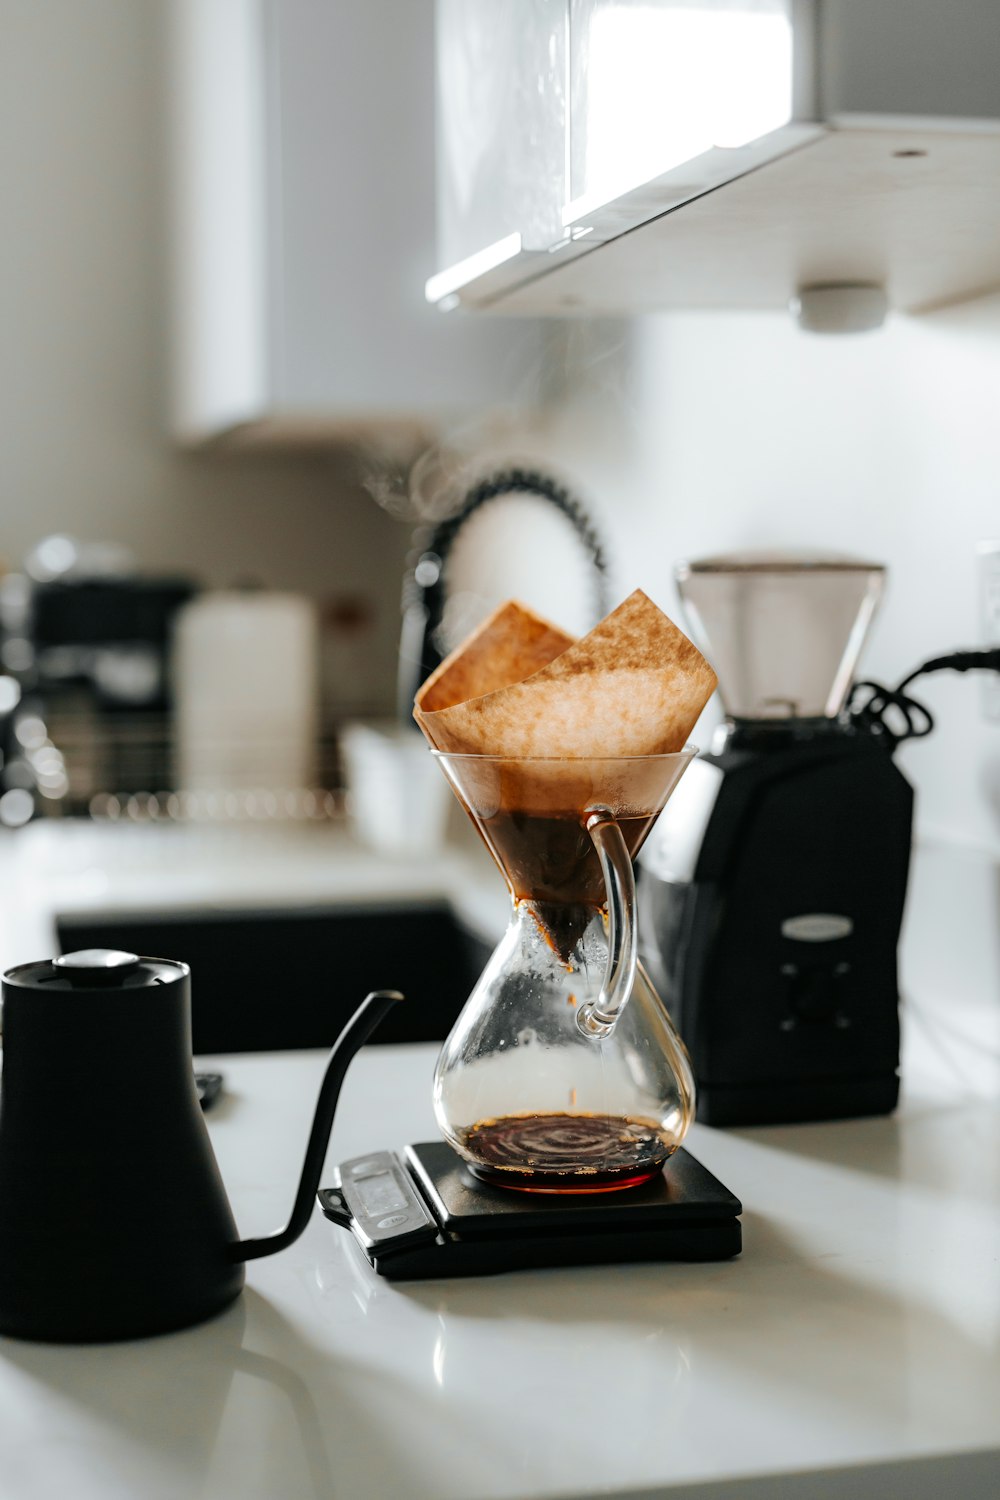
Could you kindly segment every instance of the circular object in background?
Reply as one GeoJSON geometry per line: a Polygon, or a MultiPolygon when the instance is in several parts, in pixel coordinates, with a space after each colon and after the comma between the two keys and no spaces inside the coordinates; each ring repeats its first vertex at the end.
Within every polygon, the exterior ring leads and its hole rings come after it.
{"type": "Polygon", "coordinates": [[[810,332],[842,334],[869,331],[879,328],[884,324],[889,308],[888,298],[883,286],[866,283],[831,283],[800,287],[790,303],[790,309],[800,328],[810,332]]]}

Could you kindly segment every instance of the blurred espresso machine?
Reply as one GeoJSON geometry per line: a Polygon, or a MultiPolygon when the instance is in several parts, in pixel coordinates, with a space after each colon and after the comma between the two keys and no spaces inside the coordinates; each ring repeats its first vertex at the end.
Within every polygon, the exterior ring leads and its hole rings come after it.
{"type": "Polygon", "coordinates": [[[878,715],[848,706],[855,669],[884,586],[883,566],[841,557],[742,554],[709,558],[679,566],[679,587],[691,634],[718,670],[725,717],[710,751],[691,765],[640,856],[639,898],[646,964],[689,1049],[698,1086],[698,1119],[717,1125],[818,1120],[887,1113],[897,1102],[899,1047],[897,951],[908,873],[914,795],[892,758],[898,739],[878,715]]]}

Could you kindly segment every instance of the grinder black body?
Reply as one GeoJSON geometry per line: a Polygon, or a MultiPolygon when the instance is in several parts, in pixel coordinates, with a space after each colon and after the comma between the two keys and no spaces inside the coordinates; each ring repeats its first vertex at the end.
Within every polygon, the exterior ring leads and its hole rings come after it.
{"type": "Polygon", "coordinates": [[[897,946],[907,885],[913,804],[912,789],[893,761],[890,742],[857,723],[823,719],[768,725],[731,725],[721,752],[703,757],[644,854],[638,885],[645,962],[689,1049],[698,1086],[698,1119],[716,1126],[829,1119],[889,1113],[897,1103],[899,1048],[897,946]],[[688,839],[685,870],[681,868],[670,817],[683,819],[688,839]]]}

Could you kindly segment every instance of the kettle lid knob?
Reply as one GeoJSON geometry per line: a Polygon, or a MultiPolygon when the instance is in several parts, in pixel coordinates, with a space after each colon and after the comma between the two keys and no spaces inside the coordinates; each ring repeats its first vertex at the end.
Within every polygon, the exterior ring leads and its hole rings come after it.
{"type": "Polygon", "coordinates": [[[95,987],[118,987],[140,968],[141,958],[134,953],[104,948],[92,948],[77,951],[55,958],[52,962],[52,967],[63,975],[72,986],[95,987]]]}
{"type": "Polygon", "coordinates": [[[54,967],[71,971],[113,970],[119,972],[136,967],[140,961],[139,956],[132,953],[111,949],[99,948],[90,948],[63,955],[53,960],[54,967]]]}

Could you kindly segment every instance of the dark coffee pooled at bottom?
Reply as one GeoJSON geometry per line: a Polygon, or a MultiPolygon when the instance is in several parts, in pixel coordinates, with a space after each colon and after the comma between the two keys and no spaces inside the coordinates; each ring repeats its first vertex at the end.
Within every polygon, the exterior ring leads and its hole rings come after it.
{"type": "Polygon", "coordinates": [[[477,1161],[470,1169],[481,1179],[503,1187],[536,1192],[584,1192],[609,1191],[634,1186],[655,1176],[675,1149],[675,1142],[666,1138],[655,1121],[631,1116],[610,1116],[591,1113],[522,1114],[480,1121],[462,1133],[462,1143],[477,1161]]]}

